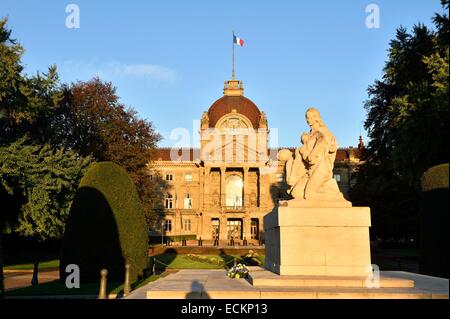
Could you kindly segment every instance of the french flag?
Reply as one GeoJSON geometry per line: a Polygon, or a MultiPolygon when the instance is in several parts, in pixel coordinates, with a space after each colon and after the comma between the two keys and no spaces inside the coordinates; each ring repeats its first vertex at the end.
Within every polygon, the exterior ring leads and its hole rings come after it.
{"type": "Polygon", "coordinates": [[[234,44],[238,45],[239,46],[243,47],[244,43],[244,40],[240,38],[233,34],[233,40],[234,44]]]}

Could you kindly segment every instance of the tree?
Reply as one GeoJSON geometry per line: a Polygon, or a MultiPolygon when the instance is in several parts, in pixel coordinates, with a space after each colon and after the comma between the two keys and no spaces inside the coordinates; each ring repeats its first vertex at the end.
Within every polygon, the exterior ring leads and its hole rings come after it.
{"type": "MultiPolygon", "coordinates": [[[[448,36],[449,20],[447,14],[437,15],[433,18],[437,29],[433,31],[421,24],[415,25],[410,33],[401,26],[397,31],[396,38],[391,42],[382,80],[378,80],[368,88],[369,98],[365,104],[367,115],[365,125],[370,141],[363,155],[365,162],[360,169],[357,183],[350,192],[352,201],[359,204],[371,205],[374,215],[374,220],[378,233],[388,237],[396,236],[417,235],[418,195],[420,188],[420,177],[426,169],[437,164],[448,162],[448,130],[449,126],[448,101],[448,69],[449,59],[448,36]]],[[[443,7],[448,11],[449,0],[443,0],[443,7]]]]}
{"type": "Polygon", "coordinates": [[[51,133],[48,124],[53,112],[58,108],[58,104],[61,98],[61,90],[59,86],[59,80],[55,66],[50,66],[47,73],[37,73],[35,76],[29,77],[22,75],[23,67],[21,63],[21,59],[24,49],[16,40],[11,38],[11,30],[6,28],[7,19],[0,19],[0,145],[5,145],[16,140],[26,134],[33,140],[41,143],[45,143],[51,133]]]}
{"type": "Polygon", "coordinates": [[[6,202],[5,213],[0,214],[0,221],[7,232],[13,231],[27,237],[35,237],[42,240],[61,238],[64,231],[65,222],[80,179],[92,161],[92,157],[81,157],[73,151],[66,151],[62,149],[54,150],[48,145],[39,145],[27,144],[26,136],[6,147],[0,147],[0,196],[2,203],[6,202]]]}
{"type": "Polygon", "coordinates": [[[3,272],[3,258],[1,239],[3,233],[13,231],[24,236],[35,237],[42,241],[62,237],[71,202],[72,202],[75,192],[82,175],[92,161],[90,157],[82,158],[74,152],[61,149],[55,151],[48,145],[43,146],[28,144],[26,136],[8,146],[0,147],[0,201],[1,205],[0,216],[0,295],[4,295],[3,272]]]}
{"type": "Polygon", "coordinates": [[[82,156],[92,155],[96,161],[111,161],[124,167],[134,182],[137,188],[146,212],[150,212],[150,208],[155,200],[154,191],[157,186],[150,178],[151,172],[150,164],[153,152],[161,136],[155,131],[151,122],[139,118],[135,110],[131,108],[127,108],[120,102],[116,92],[116,88],[109,82],[103,82],[98,77],[89,81],[73,83],[70,87],[65,87],[61,109],[51,122],[52,130],[57,133],[53,142],[56,145],[63,145],[78,152],[82,156]]]}
{"type": "MultiPolygon", "coordinates": [[[[7,27],[7,19],[3,17],[0,21],[0,147],[1,151],[0,162],[0,201],[1,205],[0,218],[0,294],[4,296],[3,273],[3,261],[1,239],[3,229],[6,225],[6,221],[13,223],[18,221],[13,218],[19,218],[19,213],[22,208],[31,216],[22,215],[23,220],[18,222],[22,233],[33,233],[42,238],[51,234],[55,229],[50,229],[48,235],[38,230],[43,228],[45,224],[33,223],[43,221],[35,215],[38,203],[43,207],[39,209],[44,209],[46,200],[51,201],[56,198],[43,197],[39,199],[37,194],[44,194],[47,189],[43,186],[34,188],[29,185],[25,185],[25,181],[20,178],[27,172],[19,171],[17,176],[13,176],[13,170],[6,161],[8,156],[14,156],[13,151],[17,151],[14,147],[22,147],[22,141],[15,145],[11,145],[27,133],[30,140],[43,142],[49,134],[47,122],[51,117],[51,113],[57,106],[60,97],[56,67],[50,67],[47,73],[29,77],[22,75],[23,67],[21,63],[21,58],[24,52],[24,48],[11,37],[11,31],[7,27]],[[31,198],[27,198],[30,187],[34,192],[31,198]]],[[[24,170],[27,158],[19,156],[17,159],[24,170]]],[[[25,156],[28,154],[24,147],[20,152],[25,156]]],[[[44,152],[48,151],[48,146],[44,152]]],[[[52,221],[51,217],[48,221],[52,221]]]]}

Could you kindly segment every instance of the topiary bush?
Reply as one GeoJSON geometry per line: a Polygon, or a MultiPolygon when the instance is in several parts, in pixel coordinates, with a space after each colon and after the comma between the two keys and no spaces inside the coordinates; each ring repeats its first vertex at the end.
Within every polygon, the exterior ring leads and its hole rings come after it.
{"type": "Polygon", "coordinates": [[[64,279],[66,275],[65,271],[67,264],[77,264],[80,268],[80,282],[97,282],[100,277],[100,270],[106,268],[108,271],[108,281],[123,281],[125,264],[130,263],[130,281],[133,282],[139,279],[143,274],[148,262],[148,243],[147,228],[142,204],[134,184],[124,169],[118,165],[111,162],[99,162],[91,165],[82,179],[71,207],[63,239],[60,267],[60,278],[64,279]]]}

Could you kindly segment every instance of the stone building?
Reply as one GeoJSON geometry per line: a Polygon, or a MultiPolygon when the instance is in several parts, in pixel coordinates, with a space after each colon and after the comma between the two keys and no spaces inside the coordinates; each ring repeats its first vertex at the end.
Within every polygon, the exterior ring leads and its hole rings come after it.
{"type": "MultiPolygon", "coordinates": [[[[161,226],[166,236],[186,236],[193,235],[206,241],[218,239],[223,243],[233,238],[237,242],[246,239],[249,243],[264,239],[263,228],[263,217],[272,210],[279,199],[285,198],[287,187],[284,174],[284,163],[277,161],[277,149],[268,149],[268,122],[265,114],[249,99],[244,96],[243,82],[233,79],[224,83],[224,95],[212,104],[208,111],[203,113],[200,128],[200,149],[180,149],[158,148],[152,166],[169,186],[164,195],[163,209],[158,211],[163,221],[161,226]]],[[[334,175],[342,192],[346,195],[352,181],[352,175],[359,162],[359,149],[364,146],[361,139],[358,148],[338,149],[334,171],[334,175]]]]}

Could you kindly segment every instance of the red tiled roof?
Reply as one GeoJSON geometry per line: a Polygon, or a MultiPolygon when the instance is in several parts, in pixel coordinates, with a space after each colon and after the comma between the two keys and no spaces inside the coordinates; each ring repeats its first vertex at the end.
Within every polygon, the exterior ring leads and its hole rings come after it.
{"type": "Polygon", "coordinates": [[[232,113],[233,108],[239,113],[245,116],[250,120],[252,124],[255,129],[259,127],[260,113],[261,113],[257,106],[253,102],[247,98],[243,96],[223,96],[212,104],[208,111],[209,123],[210,127],[214,127],[221,118],[225,115],[232,113]]]}
{"type": "Polygon", "coordinates": [[[168,148],[157,148],[155,151],[154,160],[161,161],[181,160],[184,161],[196,161],[200,156],[200,151],[199,149],[187,148],[182,148],[176,149],[168,148]],[[171,151],[172,153],[173,151],[172,156],[176,158],[171,158],[171,151]]]}

